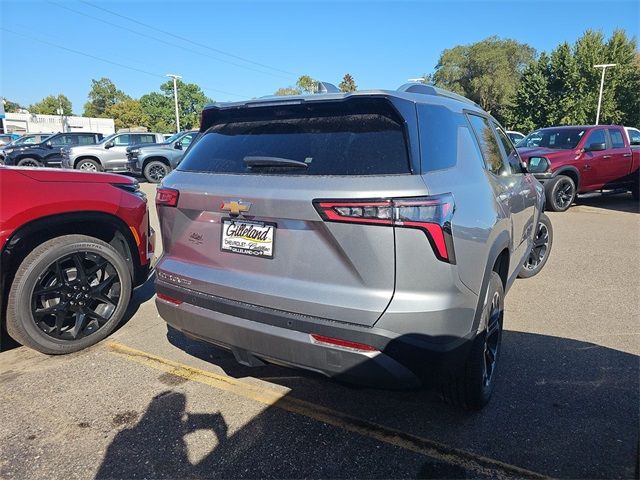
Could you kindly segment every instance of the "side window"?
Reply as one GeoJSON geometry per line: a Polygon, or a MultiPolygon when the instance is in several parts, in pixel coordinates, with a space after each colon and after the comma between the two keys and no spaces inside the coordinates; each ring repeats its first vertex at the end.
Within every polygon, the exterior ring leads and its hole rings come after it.
{"type": "Polygon", "coordinates": [[[468,117],[478,140],[484,159],[487,170],[497,175],[505,175],[509,173],[508,167],[505,164],[497,140],[491,127],[487,119],[470,113],[468,117]]]}
{"type": "Polygon", "coordinates": [[[635,146],[640,145],[640,131],[634,130],[628,130],[631,145],[635,146]]]}
{"type": "Polygon", "coordinates": [[[151,134],[142,134],[133,136],[138,138],[134,138],[134,143],[139,143],[143,144],[154,143],[156,142],[155,135],[151,134]]]}
{"type": "Polygon", "coordinates": [[[515,174],[524,173],[519,155],[505,132],[499,126],[492,122],[505,153],[511,172],[515,174]]]}
{"type": "Polygon", "coordinates": [[[86,145],[93,144],[95,143],[94,136],[92,135],[78,135],[78,144],[81,145],[86,145]]]}
{"type": "Polygon", "coordinates": [[[55,146],[62,146],[69,145],[73,144],[73,136],[71,135],[61,135],[52,139],[52,145],[55,146]]]}
{"type": "Polygon", "coordinates": [[[589,146],[595,143],[599,143],[598,144],[602,143],[606,144],[605,132],[604,129],[599,129],[595,130],[590,133],[588,138],[586,139],[585,146],[589,146]]]}
{"type": "Polygon", "coordinates": [[[127,134],[122,134],[124,135],[119,135],[114,138],[114,145],[119,146],[125,146],[130,144],[130,139],[131,135],[127,134]]]}
{"type": "Polygon", "coordinates": [[[611,142],[611,148],[624,148],[624,142],[622,134],[619,129],[608,129],[609,134],[611,142]]]}
{"type": "Polygon", "coordinates": [[[188,134],[183,137],[180,142],[181,143],[183,148],[185,148],[189,146],[190,145],[195,134],[188,134]]]}

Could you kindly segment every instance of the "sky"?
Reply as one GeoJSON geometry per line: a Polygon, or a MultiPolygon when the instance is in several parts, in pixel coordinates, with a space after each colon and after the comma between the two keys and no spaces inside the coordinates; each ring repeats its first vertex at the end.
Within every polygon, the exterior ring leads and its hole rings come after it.
{"type": "Polygon", "coordinates": [[[47,95],[62,93],[71,99],[75,113],[81,113],[93,78],[109,77],[124,92],[135,98],[158,89],[168,72],[181,75],[184,81],[199,84],[208,96],[218,101],[230,101],[272,94],[278,88],[295,84],[297,77],[305,74],[337,85],[347,71],[353,76],[359,89],[394,89],[408,80],[432,72],[442,51],[460,44],[469,44],[493,35],[529,44],[538,51],[549,51],[562,41],[574,42],[586,29],[600,30],[608,37],[616,28],[625,29],[630,36],[637,36],[640,23],[640,1],[478,1],[352,2],[188,1],[30,0],[0,0],[0,95],[26,107],[47,95]]]}

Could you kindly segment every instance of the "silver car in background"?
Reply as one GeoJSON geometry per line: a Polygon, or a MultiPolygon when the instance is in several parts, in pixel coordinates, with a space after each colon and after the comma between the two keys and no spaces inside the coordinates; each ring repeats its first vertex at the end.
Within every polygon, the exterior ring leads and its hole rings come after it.
{"type": "Polygon", "coordinates": [[[126,150],[130,145],[160,143],[164,141],[163,135],[159,133],[135,132],[123,132],[110,135],[97,144],[80,146],[62,149],[62,168],[76,169],[88,171],[103,171],[126,172],[128,160],[126,154],[126,150]]]}
{"type": "Polygon", "coordinates": [[[551,227],[543,213],[544,194],[541,185],[526,171],[506,133],[490,115],[463,97],[423,84],[406,84],[397,91],[365,91],[342,93],[324,83],[324,93],[307,96],[274,97],[210,106],[203,111],[201,136],[177,168],[159,187],[156,199],[165,251],[157,266],[157,308],[167,323],[188,336],[230,349],[240,363],[253,366],[268,363],[299,367],[347,381],[382,387],[413,387],[436,380],[444,399],[465,408],[478,409],[486,404],[492,392],[500,349],[505,294],[530,258],[536,257],[526,276],[536,273],[550,253],[550,235],[544,236],[539,226],[551,227]]]}

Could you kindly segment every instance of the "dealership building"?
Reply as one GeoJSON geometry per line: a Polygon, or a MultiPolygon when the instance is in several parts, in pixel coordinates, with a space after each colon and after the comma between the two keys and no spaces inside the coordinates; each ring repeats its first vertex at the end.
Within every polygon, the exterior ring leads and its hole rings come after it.
{"type": "Polygon", "coordinates": [[[101,133],[106,136],[115,132],[114,120],[107,118],[98,118],[58,115],[33,114],[24,110],[20,113],[5,113],[5,117],[1,120],[3,124],[2,126],[5,133],[16,133],[20,134],[31,133],[81,132],[82,131],[101,133]]]}

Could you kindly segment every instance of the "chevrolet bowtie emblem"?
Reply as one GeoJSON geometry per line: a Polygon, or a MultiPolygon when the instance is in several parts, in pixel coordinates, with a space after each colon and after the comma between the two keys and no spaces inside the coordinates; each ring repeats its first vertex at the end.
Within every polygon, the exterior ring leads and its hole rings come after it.
{"type": "Polygon", "coordinates": [[[239,200],[235,201],[223,202],[221,205],[221,209],[224,210],[229,211],[231,215],[237,216],[241,213],[249,211],[251,204],[250,202],[244,202],[239,200]]]}

